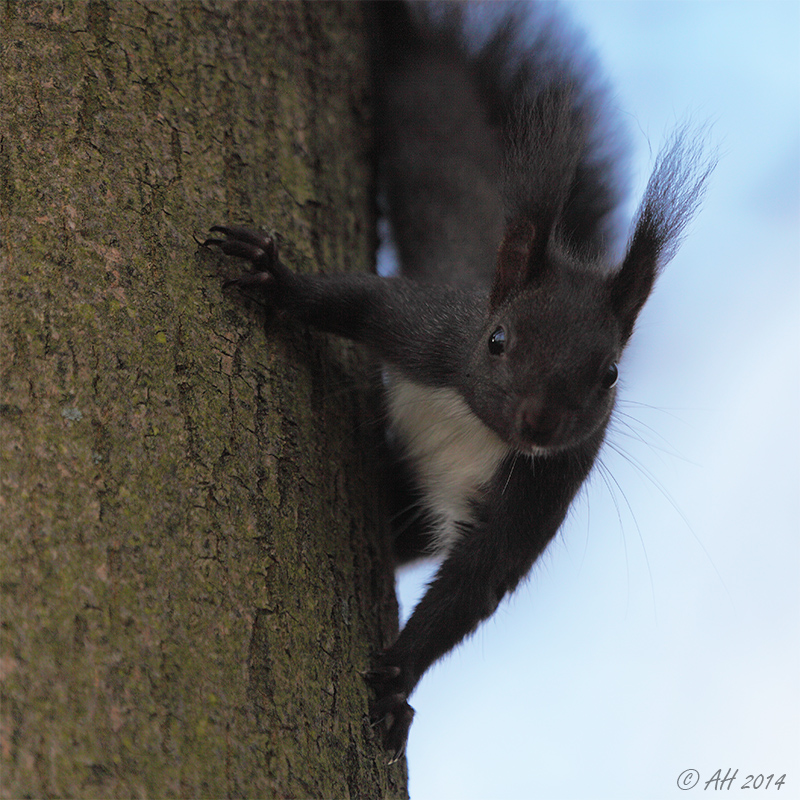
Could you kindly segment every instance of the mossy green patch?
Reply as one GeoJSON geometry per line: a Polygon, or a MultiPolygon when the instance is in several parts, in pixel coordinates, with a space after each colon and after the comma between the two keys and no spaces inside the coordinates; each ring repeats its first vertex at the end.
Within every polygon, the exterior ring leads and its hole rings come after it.
{"type": "Polygon", "coordinates": [[[0,57],[7,110],[0,118],[0,218],[3,224],[2,347],[2,646],[3,789],[13,796],[259,796],[380,797],[405,795],[403,767],[388,768],[366,719],[368,695],[359,674],[396,625],[391,575],[374,480],[363,362],[354,350],[284,322],[265,331],[264,318],[221,292],[219,270],[238,268],[194,243],[214,222],[252,222],[280,232],[298,269],[369,268],[371,254],[368,70],[362,9],[358,4],[183,2],[110,3],[76,0],[66,3],[6,3],[0,12],[0,57]]]}

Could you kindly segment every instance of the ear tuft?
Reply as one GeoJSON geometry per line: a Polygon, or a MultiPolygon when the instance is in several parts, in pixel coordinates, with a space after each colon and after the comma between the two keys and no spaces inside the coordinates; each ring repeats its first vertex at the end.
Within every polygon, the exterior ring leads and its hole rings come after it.
{"type": "Polygon", "coordinates": [[[658,272],[676,253],[686,227],[696,212],[704,193],[708,179],[716,164],[716,153],[706,154],[702,135],[685,126],[677,130],[659,155],[635,223],[627,254],[619,271],[611,280],[611,304],[622,323],[624,340],[630,336],[637,316],[652,290],[658,272]]]}

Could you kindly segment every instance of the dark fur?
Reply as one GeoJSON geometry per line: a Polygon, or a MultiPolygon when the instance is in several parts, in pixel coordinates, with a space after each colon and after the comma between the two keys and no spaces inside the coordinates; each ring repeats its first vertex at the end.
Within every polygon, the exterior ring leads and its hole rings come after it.
{"type": "MultiPolygon", "coordinates": [[[[544,7],[493,7],[494,31],[479,48],[468,44],[469,14],[463,7],[415,7],[413,15],[401,3],[378,3],[377,88],[381,170],[404,277],[388,279],[369,275],[319,277],[294,273],[282,265],[272,239],[239,227],[217,227],[226,237],[206,242],[251,261],[255,270],[235,281],[240,287],[262,291],[300,322],[365,344],[381,359],[400,384],[452,405],[458,430],[473,430],[497,443],[499,456],[484,480],[464,495],[470,510],[451,525],[440,570],[395,643],[377,661],[368,678],[378,694],[371,713],[386,722],[386,745],[398,756],[403,750],[413,712],[406,700],[427,668],[477,627],[517,585],[557,531],[597,456],[614,405],[616,365],[661,267],[670,258],[701,197],[712,162],[704,159],[685,130],[676,134],[657,161],[622,264],[611,270],[615,216],[621,196],[617,153],[607,143],[614,125],[603,116],[604,91],[590,80],[589,61],[560,30],[560,22],[544,7]]],[[[398,444],[411,460],[402,466],[412,490],[406,496],[444,505],[442,488],[425,482],[425,464],[413,461],[410,439],[398,444]]],[[[438,522],[430,515],[409,514],[399,528],[398,553],[412,557],[438,522]]],[[[443,428],[453,422],[445,416],[430,422],[443,428]]],[[[399,406],[394,420],[399,426],[405,409],[399,406]]]]}

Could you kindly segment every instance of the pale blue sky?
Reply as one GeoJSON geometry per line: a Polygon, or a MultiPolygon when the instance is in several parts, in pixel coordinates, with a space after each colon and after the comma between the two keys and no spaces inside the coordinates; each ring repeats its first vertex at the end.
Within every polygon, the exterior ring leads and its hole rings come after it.
{"type": "MultiPolygon", "coordinates": [[[[610,438],[635,465],[608,448],[603,457],[609,481],[596,473],[559,536],[526,583],[473,638],[427,674],[411,700],[417,711],[408,748],[411,800],[536,798],[540,800],[620,800],[698,796],[716,769],[739,769],[734,795],[748,774],[787,774],[786,785],[765,795],[800,799],[800,197],[800,5],[796,2],[596,2],[565,2],[574,20],[586,30],[616,90],[615,100],[628,116],[636,152],[637,198],[648,175],[652,156],[670,129],[688,116],[710,121],[722,155],[701,212],[677,258],[669,265],[643,315],[623,365],[620,415],[610,438]],[[677,776],[688,768],[698,769],[702,783],[691,792],[678,790],[677,776]]],[[[421,575],[415,571],[399,581],[405,606],[415,603],[421,575]]]]}

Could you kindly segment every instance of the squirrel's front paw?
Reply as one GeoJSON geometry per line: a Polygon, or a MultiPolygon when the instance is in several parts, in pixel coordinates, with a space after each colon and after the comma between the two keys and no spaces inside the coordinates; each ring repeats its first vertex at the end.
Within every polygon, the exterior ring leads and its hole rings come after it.
{"type": "Polygon", "coordinates": [[[242,289],[263,289],[274,281],[282,269],[278,254],[278,247],[273,237],[243,226],[212,226],[210,230],[224,234],[226,238],[208,238],[201,243],[206,247],[215,246],[220,248],[224,254],[243,258],[251,262],[254,271],[244,273],[237,278],[225,281],[223,288],[234,285],[242,289]]]}
{"type": "Polygon", "coordinates": [[[393,763],[401,758],[405,751],[408,734],[414,715],[414,710],[407,702],[407,693],[402,687],[402,671],[398,666],[380,664],[365,675],[367,683],[375,690],[377,698],[370,706],[370,717],[373,726],[380,726],[384,728],[384,745],[391,754],[389,763],[393,763]]]}

